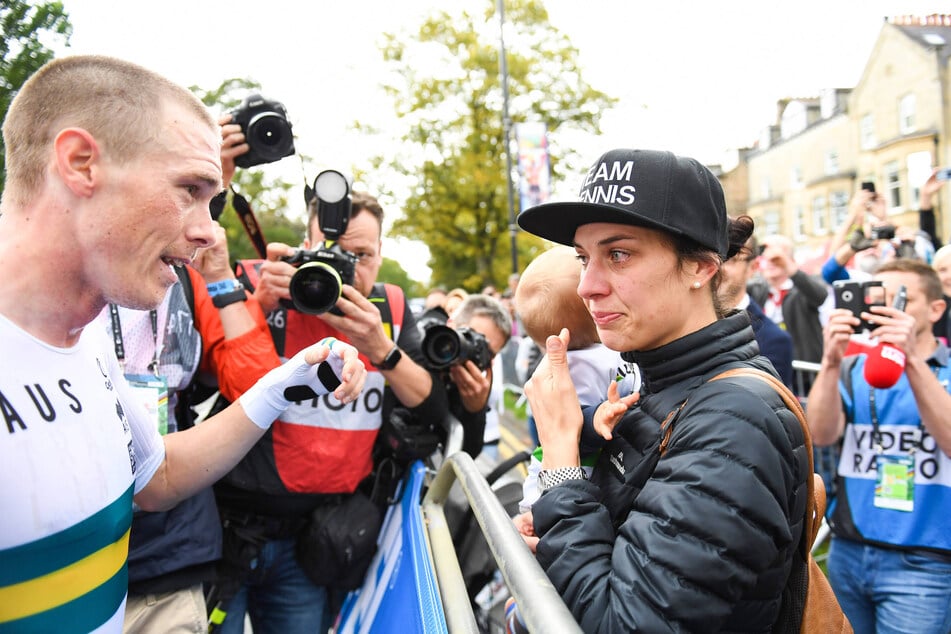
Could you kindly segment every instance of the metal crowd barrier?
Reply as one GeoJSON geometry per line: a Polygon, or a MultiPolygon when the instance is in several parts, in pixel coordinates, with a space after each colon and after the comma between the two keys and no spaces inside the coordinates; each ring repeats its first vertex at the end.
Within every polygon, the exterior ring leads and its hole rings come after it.
{"type": "Polygon", "coordinates": [[[511,594],[518,604],[520,613],[530,631],[572,633],[581,631],[569,610],[515,528],[513,523],[470,456],[461,451],[449,456],[438,472],[423,500],[422,507],[430,540],[434,565],[450,632],[478,632],[444,512],[444,505],[453,484],[458,481],[492,552],[494,559],[511,594]]]}

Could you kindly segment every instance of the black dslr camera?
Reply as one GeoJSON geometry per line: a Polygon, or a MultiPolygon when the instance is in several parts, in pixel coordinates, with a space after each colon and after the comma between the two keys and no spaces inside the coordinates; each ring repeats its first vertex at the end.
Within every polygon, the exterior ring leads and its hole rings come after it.
{"type": "Polygon", "coordinates": [[[468,360],[472,360],[480,370],[486,370],[491,364],[493,356],[486,339],[482,334],[466,327],[455,329],[439,323],[432,323],[426,327],[421,346],[425,365],[430,369],[436,371],[444,370],[453,365],[462,365],[468,360]]]}
{"type": "Polygon", "coordinates": [[[349,182],[343,174],[334,170],[326,170],[317,175],[313,189],[307,188],[307,194],[316,197],[318,226],[326,239],[316,250],[309,251],[302,249],[293,255],[281,259],[299,268],[291,278],[289,289],[292,301],[281,300],[283,305],[310,314],[321,314],[327,312],[337,315],[343,314],[335,306],[345,284],[353,284],[357,259],[356,255],[341,248],[335,241],[345,233],[351,214],[351,203],[349,182]]]}
{"type": "Polygon", "coordinates": [[[295,150],[291,125],[287,119],[286,111],[282,103],[266,99],[258,94],[250,94],[232,113],[232,123],[239,124],[250,147],[248,152],[235,158],[235,166],[245,168],[276,161],[294,154],[295,150]]]}

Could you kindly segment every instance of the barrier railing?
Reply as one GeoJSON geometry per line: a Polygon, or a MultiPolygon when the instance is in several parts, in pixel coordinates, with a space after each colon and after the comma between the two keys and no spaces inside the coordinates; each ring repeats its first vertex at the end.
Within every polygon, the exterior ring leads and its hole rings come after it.
{"type": "Polygon", "coordinates": [[[436,574],[445,608],[447,624],[451,632],[478,632],[444,512],[444,506],[453,483],[458,482],[485,537],[496,563],[509,590],[519,606],[519,611],[530,631],[571,633],[582,631],[543,570],[525,544],[508,515],[469,455],[459,452],[449,456],[438,472],[422,502],[423,513],[427,523],[436,574]]]}

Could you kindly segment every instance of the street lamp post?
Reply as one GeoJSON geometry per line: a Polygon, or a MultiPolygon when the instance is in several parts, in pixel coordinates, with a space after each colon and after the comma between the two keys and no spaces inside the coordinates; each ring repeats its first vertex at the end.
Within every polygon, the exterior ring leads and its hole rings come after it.
{"type": "Polygon", "coordinates": [[[497,0],[497,11],[499,15],[500,31],[500,70],[503,101],[503,110],[502,117],[506,164],[506,174],[509,220],[509,228],[511,244],[511,255],[512,273],[518,273],[517,235],[518,229],[515,217],[514,188],[512,177],[512,163],[510,137],[511,125],[508,107],[509,98],[508,89],[508,79],[506,55],[504,40],[504,0],[497,0]]]}

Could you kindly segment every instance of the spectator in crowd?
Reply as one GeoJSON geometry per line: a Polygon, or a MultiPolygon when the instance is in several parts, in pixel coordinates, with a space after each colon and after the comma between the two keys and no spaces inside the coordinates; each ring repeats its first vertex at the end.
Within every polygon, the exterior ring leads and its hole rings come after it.
{"type": "Polygon", "coordinates": [[[7,174],[0,210],[0,256],[9,274],[0,290],[0,399],[9,434],[0,445],[0,472],[7,483],[0,494],[5,526],[0,533],[0,630],[121,632],[127,589],[127,546],[134,502],[144,511],[167,511],[211,485],[247,451],[286,407],[285,389],[303,384],[318,394],[328,390],[317,376],[326,359],[342,382],[333,394],[351,403],[362,389],[366,373],[354,347],[332,340],[307,348],[279,370],[269,372],[226,410],[190,429],[161,437],[157,425],[124,377],[113,348],[99,325],[90,325],[108,304],[148,311],[158,307],[178,279],[173,267],[190,263],[217,239],[208,204],[221,187],[220,129],[205,107],[187,90],[144,68],[114,58],[75,55],[50,61],[25,82],[7,111],[3,127],[7,174]],[[39,245],[70,245],[68,258],[53,257],[39,245]]]}
{"type": "Polygon", "coordinates": [[[717,307],[716,293],[721,263],[739,251],[753,231],[751,218],[728,219],[722,190],[715,176],[697,161],[664,152],[625,149],[608,151],[587,171],[577,202],[543,204],[520,213],[521,228],[557,243],[573,245],[584,268],[578,290],[594,320],[602,343],[638,364],[643,383],[638,407],[626,411],[588,478],[580,467],[579,436],[584,420],[565,357],[572,335],[566,330],[546,342],[546,355],[526,387],[545,453],[539,479],[543,493],[533,507],[534,531],[540,538],[535,555],[584,631],[770,631],[779,617],[785,588],[800,542],[808,477],[806,448],[799,422],[771,385],[750,376],[709,381],[729,368],[748,367],[772,373],[772,365],[759,354],[748,318],[738,312],[725,317],[717,307]]]}
{"type": "Polygon", "coordinates": [[[765,316],[761,307],[748,296],[747,285],[753,275],[757,249],[756,238],[751,236],[745,245],[737,254],[723,262],[721,269],[722,279],[718,289],[718,298],[724,308],[745,310],[748,315],[761,353],[769,359],[781,379],[790,389],[794,389],[793,380],[793,347],[790,335],[765,316]]]}
{"type": "Polygon", "coordinates": [[[460,356],[461,363],[454,363],[448,367],[448,381],[444,382],[447,388],[450,410],[463,425],[465,431],[463,449],[473,457],[477,457],[485,448],[496,455],[490,448],[497,447],[500,435],[499,422],[500,396],[498,392],[497,370],[493,363],[509,339],[511,321],[507,311],[498,300],[486,295],[473,294],[466,297],[445,324],[458,332],[465,327],[484,338],[484,352],[474,338],[468,341],[467,349],[480,349],[479,354],[486,353],[482,359],[476,359],[460,356]]]}
{"type": "Polygon", "coordinates": [[[831,285],[836,281],[857,278],[868,279],[877,267],[881,259],[879,241],[872,237],[871,228],[886,225],[885,198],[868,189],[860,189],[852,197],[846,219],[836,230],[829,248],[831,255],[822,268],[822,277],[827,284],[831,285]],[[854,259],[854,265],[851,270],[847,267],[854,259]]]}
{"type": "MultiPolygon", "coordinates": [[[[525,269],[516,294],[520,303],[528,338],[541,348],[549,336],[557,335],[564,327],[571,332],[571,341],[566,353],[569,370],[581,407],[596,406],[608,398],[609,386],[615,385],[615,400],[624,398],[626,403],[631,403],[640,386],[636,366],[623,360],[618,352],[609,349],[601,344],[595,324],[583,301],[576,292],[581,276],[581,265],[574,250],[566,246],[557,246],[536,256],[525,269]]],[[[520,514],[514,522],[531,547],[537,542],[532,524],[531,507],[540,495],[538,476],[542,464],[543,452],[540,446],[534,450],[523,485],[523,498],[519,505],[520,514]]],[[[604,440],[600,437],[586,439],[591,447],[582,446],[580,458],[583,470],[590,474],[604,440]]]]}
{"type": "Polygon", "coordinates": [[[500,297],[500,294],[496,287],[492,284],[488,284],[481,289],[481,294],[487,295],[497,299],[500,297]]]}
{"type": "MultiPolygon", "coordinates": [[[[309,516],[318,508],[329,504],[356,503],[363,490],[372,491],[372,451],[380,426],[397,404],[408,409],[416,420],[441,420],[447,410],[445,391],[439,381],[423,367],[419,333],[407,300],[398,286],[376,282],[381,263],[383,209],[375,198],[363,192],[353,192],[351,218],[336,244],[357,257],[353,284],[344,284],[334,310],[314,315],[283,307],[280,300],[290,301],[289,283],[297,269],[283,259],[294,255],[297,249],[281,243],[267,244],[267,259],[261,266],[254,293],[265,312],[281,311],[274,324],[281,323],[278,351],[283,357],[292,357],[308,342],[330,337],[353,344],[372,371],[367,374],[365,396],[346,406],[331,395],[293,403],[246,457],[214,487],[225,530],[226,561],[232,580],[240,582],[227,605],[221,631],[225,634],[242,633],[247,612],[255,631],[287,633],[325,631],[330,625],[335,603],[334,584],[316,584],[297,558],[298,541],[309,516]],[[229,543],[240,545],[229,550],[229,543]]],[[[324,243],[317,201],[310,200],[305,250],[324,243]]]]}
{"type": "Polygon", "coordinates": [[[463,300],[467,297],[469,293],[460,287],[452,288],[447,294],[443,307],[443,309],[447,316],[452,314],[456,310],[463,300]]]}
{"type": "Polygon", "coordinates": [[[863,316],[877,325],[870,334],[892,349],[889,355],[877,349],[855,356],[843,356],[859,319],[846,309],[835,309],[826,328],[822,366],[808,396],[807,415],[815,445],[829,445],[843,440],[836,499],[829,517],[833,535],[828,562],[829,578],[840,604],[856,632],[907,632],[944,634],[951,630],[951,534],[947,527],[947,512],[951,491],[951,422],[946,414],[951,410],[949,350],[931,334],[932,325],[945,309],[938,275],[926,264],[916,259],[900,258],[884,263],[874,277],[884,283],[889,306],[874,306],[863,316]],[[892,388],[871,388],[869,380],[878,385],[888,384],[881,363],[894,364],[901,360],[905,368],[892,388]],[[890,305],[900,286],[907,290],[907,304],[904,311],[890,305]]]}
{"type": "Polygon", "coordinates": [[[793,342],[795,358],[806,362],[819,362],[822,354],[822,327],[820,323],[820,310],[829,295],[826,284],[802,271],[794,258],[792,242],[786,236],[772,235],[763,239],[763,251],[756,263],[763,280],[753,280],[748,287],[749,296],[760,305],[771,320],[789,333],[793,342]]]}
{"type": "Polygon", "coordinates": [[[935,336],[940,337],[947,346],[951,340],[951,294],[951,245],[946,245],[936,250],[932,263],[941,283],[943,297],[946,306],[939,320],[935,322],[933,330],[935,336]]]}
{"type": "Polygon", "coordinates": [[[425,299],[424,310],[428,310],[434,308],[442,308],[445,302],[447,295],[446,289],[440,286],[430,289],[425,299]]]}
{"type": "Polygon", "coordinates": [[[947,180],[937,178],[943,168],[939,167],[934,169],[920,189],[919,198],[919,227],[928,237],[935,250],[941,247],[942,243],[937,233],[934,206],[934,198],[944,186],[947,180]]]}

